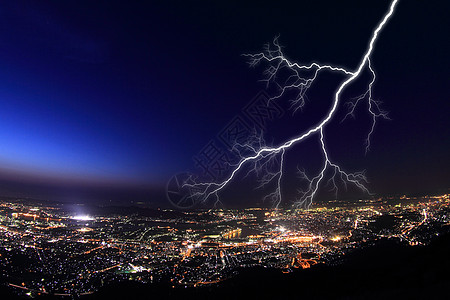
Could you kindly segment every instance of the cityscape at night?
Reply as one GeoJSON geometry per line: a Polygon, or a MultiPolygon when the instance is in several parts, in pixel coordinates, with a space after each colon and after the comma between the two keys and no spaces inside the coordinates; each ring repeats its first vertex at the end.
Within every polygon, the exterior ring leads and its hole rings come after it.
{"type": "Polygon", "coordinates": [[[34,297],[45,294],[70,297],[92,294],[105,285],[131,280],[143,283],[165,283],[175,288],[216,285],[237,275],[241,269],[259,267],[276,269],[283,273],[289,273],[297,269],[309,269],[321,264],[330,265],[342,264],[344,257],[353,251],[372,246],[382,240],[393,240],[397,243],[411,247],[427,245],[440,235],[450,233],[450,194],[434,196],[414,197],[391,197],[351,202],[335,201],[305,210],[258,208],[197,210],[189,212],[134,207],[126,209],[115,207],[91,208],[80,205],[69,206],[62,204],[21,199],[2,199],[0,219],[1,223],[0,247],[2,280],[19,295],[34,297]],[[78,210],[87,214],[74,214],[78,210]]]}
{"type": "Polygon", "coordinates": [[[396,0],[202,1],[15,1],[0,1],[0,299],[276,299],[447,299],[450,285],[450,74],[450,39],[447,1],[396,0]]]}

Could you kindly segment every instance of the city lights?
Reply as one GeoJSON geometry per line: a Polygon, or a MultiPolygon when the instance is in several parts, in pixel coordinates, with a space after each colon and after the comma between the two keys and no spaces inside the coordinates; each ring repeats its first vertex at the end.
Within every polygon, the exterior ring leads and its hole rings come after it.
{"type": "Polygon", "coordinates": [[[71,218],[78,221],[91,221],[96,219],[87,215],[78,215],[71,218]]]}
{"type": "Polygon", "coordinates": [[[137,280],[141,282],[163,282],[168,279],[173,286],[194,287],[220,283],[234,276],[236,270],[258,266],[282,270],[284,274],[296,269],[309,269],[320,263],[334,265],[347,253],[386,240],[392,240],[410,247],[429,244],[434,238],[450,230],[450,197],[446,194],[441,196],[419,197],[384,198],[344,202],[334,201],[305,210],[262,208],[202,210],[174,214],[172,210],[155,210],[139,208],[133,215],[107,214],[92,216],[88,214],[74,216],[60,207],[34,202],[0,201],[0,261],[9,286],[33,296],[39,293],[72,295],[95,292],[99,287],[96,283],[100,282],[104,284],[129,280],[137,280]],[[30,258],[30,263],[25,265],[16,260],[19,254],[30,258]],[[24,280],[23,273],[29,274],[24,280]]]}

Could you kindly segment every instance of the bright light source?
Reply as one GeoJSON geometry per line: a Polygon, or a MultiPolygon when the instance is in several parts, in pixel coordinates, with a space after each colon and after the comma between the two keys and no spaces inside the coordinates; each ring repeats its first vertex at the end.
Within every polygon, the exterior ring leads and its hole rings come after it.
{"type": "Polygon", "coordinates": [[[79,215],[81,216],[76,216],[72,217],[72,219],[80,221],[89,221],[94,220],[94,218],[87,215],[79,215]]]}
{"type": "Polygon", "coordinates": [[[91,228],[83,227],[85,228],[81,228],[77,231],[82,232],[88,232],[93,230],[91,228]]]}
{"type": "Polygon", "coordinates": [[[343,238],[339,236],[334,236],[336,237],[331,238],[331,240],[336,242],[341,240],[343,238]]]}

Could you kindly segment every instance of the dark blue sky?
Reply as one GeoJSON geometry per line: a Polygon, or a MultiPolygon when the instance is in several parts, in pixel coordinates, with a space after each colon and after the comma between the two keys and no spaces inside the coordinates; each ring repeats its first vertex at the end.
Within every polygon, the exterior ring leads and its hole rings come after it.
{"type": "MultiPolygon", "coordinates": [[[[357,65],[366,46],[372,29],[388,8],[389,1],[328,1],[257,2],[244,4],[238,2],[133,4],[123,1],[56,1],[41,3],[22,1],[7,1],[0,4],[0,168],[2,180],[21,182],[43,182],[57,185],[60,180],[82,181],[91,185],[111,183],[133,186],[151,186],[152,190],[163,190],[166,180],[179,171],[197,171],[192,159],[264,87],[260,82],[262,69],[250,69],[241,54],[256,51],[278,34],[288,56],[294,60],[327,62],[352,68],[357,65]]],[[[414,192],[448,188],[450,159],[449,104],[449,54],[448,23],[443,1],[401,1],[392,20],[382,33],[374,53],[373,62],[378,74],[375,93],[390,113],[391,121],[381,122],[374,136],[372,151],[365,156],[362,138],[343,141],[340,136],[330,137],[330,143],[340,160],[352,170],[365,169],[375,192],[414,192]]],[[[296,133],[291,130],[297,123],[288,128],[277,127],[270,135],[275,142],[296,133]]],[[[298,120],[299,129],[315,121],[314,116],[309,115],[298,120]]],[[[351,131],[356,121],[350,121],[347,129],[351,131]]]]}

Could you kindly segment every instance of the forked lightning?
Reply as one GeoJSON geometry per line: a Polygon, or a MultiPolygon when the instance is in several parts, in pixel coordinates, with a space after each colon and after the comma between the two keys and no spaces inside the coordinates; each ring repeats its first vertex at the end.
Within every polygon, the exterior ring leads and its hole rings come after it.
{"type": "Polygon", "coordinates": [[[355,71],[331,65],[324,65],[316,63],[304,64],[292,62],[284,56],[277,37],[273,40],[273,45],[267,45],[263,52],[255,54],[246,54],[252,67],[261,63],[267,63],[269,66],[264,73],[266,76],[264,80],[267,84],[276,84],[280,91],[268,101],[276,101],[284,96],[294,94],[291,100],[291,108],[295,111],[305,106],[305,95],[311,85],[316,79],[319,73],[328,71],[343,74],[345,78],[334,94],[331,109],[317,125],[276,147],[266,146],[262,139],[245,145],[238,145],[238,148],[250,150],[250,155],[242,155],[240,161],[233,167],[232,171],[226,179],[220,182],[207,182],[185,183],[186,186],[193,187],[196,191],[194,196],[201,201],[205,201],[213,196],[219,202],[219,192],[229,185],[236,176],[244,167],[248,167],[259,174],[264,173],[261,180],[261,187],[273,181],[277,186],[274,192],[265,197],[273,201],[275,206],[280,204],[282,195],[281,188],[283,173],[283,165],[285,161],[285,152],[293,146],[298,144],[314,135],[318,135],[323,156],[323,164],[319,173],[313,177],[308,177],[305,171],[298,170],[302,179],[306,181],[306,189],[299,190],[299,196],[294,203],[295,206],[309,207],[323,182],[327,171],[332,175],[327,183],[331,185],[333,190],[337,193],[337,180],[345,184],[351,183],[364,192],[369,193],[366,185],[367,181],[363,172],[347,173],[337,164],[331,160],[326,147],[324,129],[326,125],[330,123],[341,102],[341,95],[345,88],[354,82],[364,70],[368,70],[371,78],[366,91],[359,97],[347,102],[348,112],[344,119],[353,115],[358,104],[365,101],[368,106],[368,111],[371,116],[371,126],[366,139],[366,153],[370,147],[370,139],[374,131],[375,125],[378,118],[387,118],[387,113],[380,108],[380,103],[373,99],[373,86],[376,79],[376,74],[372,66],[371,57],[380,32],[394,13],[398,0],[393,0],[388,11],[373,32],[368,47],[355,71]],[[281,70],[288,71],[290,75],[282,82],[277,82],[277,76],[281,70]],[[274,172],[270,166],[276,165],[274,172]]]}

